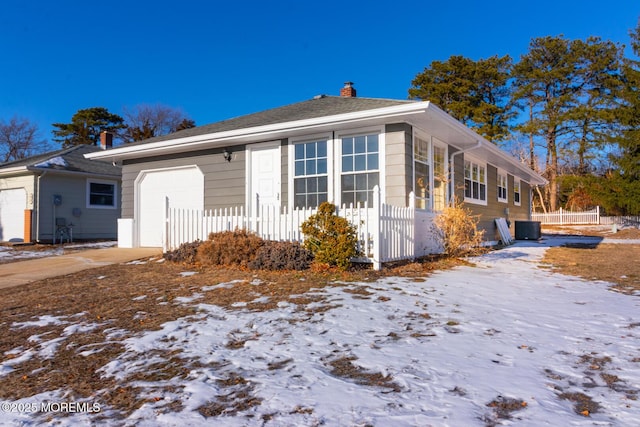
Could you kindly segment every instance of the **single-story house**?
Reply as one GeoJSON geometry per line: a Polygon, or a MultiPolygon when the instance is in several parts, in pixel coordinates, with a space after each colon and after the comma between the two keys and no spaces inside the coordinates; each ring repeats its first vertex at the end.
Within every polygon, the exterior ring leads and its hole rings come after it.
{"type": "Polygon", "coordinates": [[[412,191],[415,196],[415,208],[432,212],[440,211],[455,197],[481,216],[480,226],[486,230],[489,241],[499,240],[494,219],[503,217],[509,220],[530,219],[532,187],[546,183],[544,178],[431,103],[414,101],[357,97],[352,83],[348,82],[340,91],[340,96],[319,95],[310,100],[193,128],[100,152],[88,153],[86,158],[121,163],[123,172],[122,197],[122,219],[130,225],[122,227],[118,242],[132,246],[162,246],[166,199],[172,207],[204,210],[241,206],[252,216],[262,204],[291,209],[317,207],[322,201],[330,201],[339,206],[371,201],[374,187],[379,186],[381,202],[389,205],[408,206],[412,191]]]}
{"type": "Polygon", "coordinates": [[[111,134],[102,134],[102,146],[81,145],[37,155],[24,159],[0,164],[0,241],[9,242],[55,242],[75,240],[106,239],[117,239],[117,220],[120,216],[120,207],[121,167],[105,161],[92,161],[85,158],[86,154],[101,152],[111,144],[111,134]]]}

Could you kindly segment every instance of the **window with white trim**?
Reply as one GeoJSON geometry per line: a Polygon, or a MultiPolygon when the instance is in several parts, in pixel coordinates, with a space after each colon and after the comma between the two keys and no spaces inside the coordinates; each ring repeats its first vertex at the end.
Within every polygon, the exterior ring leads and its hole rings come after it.
{"type": "Polygon", "coordinates": [[[486,165],[477,163],[466,159],[464,170],[465,196],[465,200],[472,202],[486,203],[486,165]]]}
{"type": "Polygon", "coordinates": [[[294,145],[294,207],[299,208],[317,207],[322,203],[328,201],[328,193],[327,140],[319,140],[310,142],[298,143],[294,145]]]}
{"type": "Polygon", "coordinates": [[[117,206],[116,185],[116,181],[88,180],[87,183],[87,208],[98,208],[115,209],[117,206]]]}
{"type": "Polygon", "coordinates": [[[446,146],[441,146],[434,143],[433,148],[433,192],[432,196],[433,200],[433,211],[441,211],[446,207],[447,191],[447,164],[446,160],[447,154],[447,150],[446,146]]]}
{"type": "Polygon", "coordinates": [[[514,204],[518,206],[522,205],[521,204],[521,183],[519,179],[514,179],[514,204]]]}
{"type": "Polygon", "coordinates": [[[430,180],[429,167],[429,158],[428,154],[429,142],[417,137],[414,140],[414,193],[416,198],[415,203],[416,208],[425,209],[430,208],[430,191],[429,184],[430,180]]]}
{"type": "Polygon", "coordinates": [[[497,195],[498,201],[503,202],[508,202],[508,198],[507,193],[508,190],[507,185],[507,174],[499,171],[497,175],[497,195]]]}
{"type": "Polygon", "coordinates": [[[373,198],[373,187],[379,184],[379,134],[369,134],[342,138],[341,157],[341,202],[346,205],[353,204],[353,205],[362,204],[366,201],[372,202],[373,198]]]}

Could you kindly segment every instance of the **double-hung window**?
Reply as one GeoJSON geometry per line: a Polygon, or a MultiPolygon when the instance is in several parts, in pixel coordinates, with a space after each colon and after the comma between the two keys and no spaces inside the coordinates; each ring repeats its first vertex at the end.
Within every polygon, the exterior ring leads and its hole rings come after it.
{"type": "Polygon", "coordinates": [[[472,202],[486,203],[486,165],[474,162],[475,161],[466,160],[464,170],[465,196],[465,200],[472,202]]]}
{"type": "Polygon", "coordinates": [[[341,147],[341,203],[348,205],[353,204],[354,206],[369,201],[370,204],[373,200],[373,187],[379,184],[379,134],[371,134],[349,137],[343,137],[341,147]]]}
{"type": "Polygon", "coordinates": [[[434,171],[433,176],[433,211],[441,211],[446,207],[447,187],[446,183],[447,181],[447,163],[446,165],[447,150],[445,146],[441,146],[434,143],[433,148],[433,167],[434,171]]]}
{"type": "Polygon", "coordinates": [[[507,174],[499,171],[497,175],[497,195],[498,201],[503,202],[508,202],[507,189],[507,174]]]}
{"type": "Polygon", "coordinates": [[[514,181],[514,204],[518,206],[522,205],[521,204],[521,184],[520,180],[516,179],[514,181]]]}
{"type": "Polygon", "coordinates": [[[430,181],[429,166],[429,143],[422,139],[416,137],[414,140],[414,192],[416,199],[416,207],[422,209],[426,209],[430,207],[429,198],[430,200],[430,190],[429,185],[430,181]]]}
{"type": "Polygon", "coordinates": [[[309,142],[294,144],[294,205],[297,208],[308,207],[316,207],[328,200],[327,149],[327,140],[320,140],[309,142]]]}

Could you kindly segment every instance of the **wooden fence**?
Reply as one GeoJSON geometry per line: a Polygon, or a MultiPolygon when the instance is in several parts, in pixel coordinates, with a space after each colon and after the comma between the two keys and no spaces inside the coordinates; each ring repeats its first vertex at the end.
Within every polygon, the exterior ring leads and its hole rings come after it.
{"type": "Polygon", "coordinates": [[[577,225],[600,224],[600,209],[598,205],[596,208],[588,211],[581,211],[577,212],[564,210],[561,207],[558,211],[546,213],[532,213],[532,221],[538,221],[542,224],[553,225],[577,225]]]}
{"type": "MultiPolygon", "coordinates": [[[[394,261],[412,259],[432,253],[442,252],[433,232],[433,220],[436,214],[415,208],[415,195],[411,193],[409,207],[398,207],[380,203],[380,190],[375,186],[372,207],[366,203],[362,206],[344,205],[338,209],[337,214],[352,223],[357,231],[359,249],[366,261],[372,262],[375,269],[380,269],[380,263],[394,261]]],[[[262,205],[252,213],[245,211],[244,207],[239,207],[209,210],[199,210],[172,208],[167,200],[165,212],[165,227],[163,239],[163,250],[168,251],[178,248],[181,244],[198,240],[206,240],[210,233],[240,229],[246,229],[267,240],[303,242],[304,237],[300,229],[301,224],[312,215],[316,213],[318,209],[280,209],[274,206],[262,205]]]]}

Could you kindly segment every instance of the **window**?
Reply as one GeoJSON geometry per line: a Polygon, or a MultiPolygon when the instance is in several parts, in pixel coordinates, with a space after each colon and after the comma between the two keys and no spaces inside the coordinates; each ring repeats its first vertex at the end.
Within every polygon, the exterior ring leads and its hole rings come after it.
{"type": "Polygon", "coordinates": [[[351,204],[355,205],[362,204],[366,201],[372,201],[373,195],[373,187],[379,184],[379,136],[376,134],[342,138],[342,149],[341,158],[342,164],[341,187],[341,202],[348,205],[351,204]]]}
{"type": "Polygon", "coordinates": [[[433,211],[441,211],[446,207],[447,187],[446,183],[447,181],[447,166],[446,159],[447,155],[445,147],[434,144],[433,149],[433,167],[434,171],[433,192],[433,211]]]}
{"type": "Polygon", "coordinates": [[[507,190],[507,177],[506,173],[498,172],[497,177],[497,193],[498,201],[502,202],[506,202],[508,201],[507,190]]]}
{"type": "Polygon", "coordinates": [[[111,181],[87,181],[87,207],[92,208],[116,208],[116,183],[111,181]]]}
{"type": "Polygon", "coordinates": [[[316,207],[328,200],[327,151],[327,140],[317,141],[295,144],[294,149],[294,205],[296,208],[305,207],[316,207]]]}
{"type": "Polygon", "coordinates": [[[474,202],[486,203],[486,166],[467,160],[465,163],[464,173],[465,181],[465,200],[474,202]]]}
{"type": "Polygon", "coordinates": [[[429,181],[430,183],[428,148],[428,142],[416,137],[414,140],[414,192],[416,199],[416,208],[426,209],[430,207],[429,200],[430,196],[429,181]]]}
{"type": "Polygon", "coordinates": [[[514,204],[518,206],[522,205],[521,204],[521,191],[520,184],[521,186],[520,180],[515,179],[514,182],[514,204]]]}

